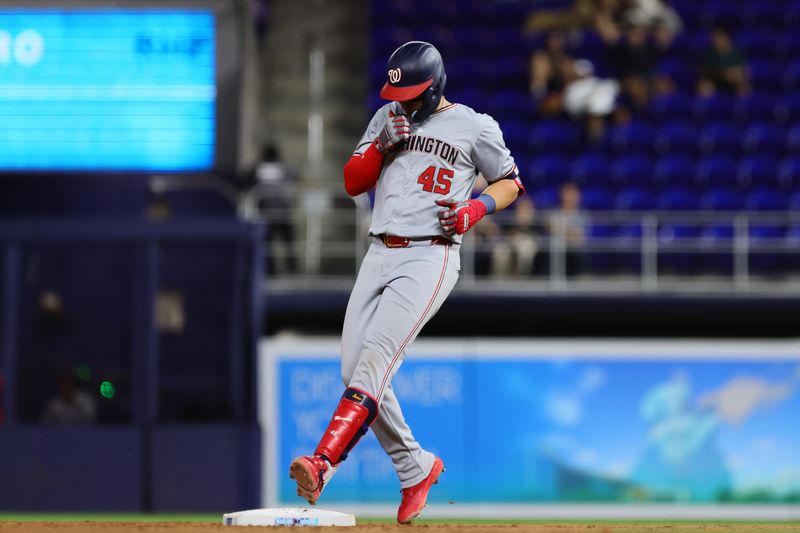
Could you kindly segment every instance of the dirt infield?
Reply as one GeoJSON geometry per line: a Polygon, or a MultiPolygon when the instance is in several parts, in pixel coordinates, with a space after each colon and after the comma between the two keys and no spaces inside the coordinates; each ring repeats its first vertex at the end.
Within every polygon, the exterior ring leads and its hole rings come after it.
{"type": "MultiPolygon", "coordinates": [[[[597,533],[627,533],[650,532],[674,533],[715,532],[787,532],[800,530],[797,523],[788,524],[776,523],[665,523],[661,522],[645,523],[573,523],[484,524],[416,524],[412,526],[403,526],[386,524],[366,523],[350,528],[324,528],[327,533],[385,533],[418,531],[422,533],[580,533],[586,532],[597,533]]],[[[168,522],[27,522],[0,521],[0,531],[19,533],[43,533],[47,532],[82,533],[130,533],[134,531],[138,533],[204,533],[214,531],[226,531],[230,533],[230,528],[219,524],[168,522]]]]}

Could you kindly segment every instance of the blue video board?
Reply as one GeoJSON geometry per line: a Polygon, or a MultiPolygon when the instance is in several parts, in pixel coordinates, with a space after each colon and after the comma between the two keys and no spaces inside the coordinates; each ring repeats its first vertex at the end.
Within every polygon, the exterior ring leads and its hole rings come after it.
{"type": "MultiPolygon", "coordinates": [[[[800,359],[797,344],[698,343],[599,341],[591,345],[566,342],[507,341],[430,343],[424,340],[416,342],[391,383],[419,443],[444,459],[448,470],[428,499],[431,505],[497,503],[520,505],[553,502],[605,502],[796,503],[800,494],[800,425],[795,422],[800,405],[800,359]]],[[[302,505],[287,469],[293,458],[313,451],[343,390],[338,359],[339,341],[307,340],[265,341],[273,366],[265,366],[261,412],[266,431],[265,506],[302,505]]],[[[325,505],[352,504],[366,505],[397,504],[399,483],[391,461],[371,431],[341,466],[323,495],[325,505]]]]}
{"type": "Polygon", "coordinates": [[[215,162],[216,65],[215,18],[213,10],[115,9],[92,10],[0,9],[0,171],[195,171],[211,169],[215,162]]]}

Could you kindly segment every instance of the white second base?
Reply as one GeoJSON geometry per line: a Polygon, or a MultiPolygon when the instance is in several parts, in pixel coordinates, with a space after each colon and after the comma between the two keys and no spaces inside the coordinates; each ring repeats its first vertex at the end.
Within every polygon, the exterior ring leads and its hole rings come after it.
{"type": "Polygon", "coordinates": [[[223,525],[232,526],[356,526],[355,515],[340,512],[316,509],[300,508],[265,508],[223,514],[223,525]]]}

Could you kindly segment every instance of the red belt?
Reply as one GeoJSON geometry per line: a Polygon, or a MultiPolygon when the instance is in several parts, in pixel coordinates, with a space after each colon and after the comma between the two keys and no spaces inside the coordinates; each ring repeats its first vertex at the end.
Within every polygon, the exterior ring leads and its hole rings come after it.
{"type": "Polygon", "coordinates": [[[404,248],[409,246],[411,242],[424,241],[428,241],[432,244],[437,245],[450,245],[454,242],[442,236],[414,237],[405,237],[385,234],[374,235],[381,240],[386,247],[391,248],[404,248]]]}

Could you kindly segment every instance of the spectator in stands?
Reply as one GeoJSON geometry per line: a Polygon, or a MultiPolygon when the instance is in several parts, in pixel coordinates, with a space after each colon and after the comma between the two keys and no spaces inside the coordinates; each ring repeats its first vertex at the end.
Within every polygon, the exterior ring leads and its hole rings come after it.
{"type": "Polygon", "coordinates": [[[604,138],[606,118],[614,112],[616,99],[620,91],[619,83],[615,80],[600,78],[594,75],[594,69],[592,63],[585,59],[566,62],[564,66],[567,83],[564,92],[564,108],[572,117],[585,120],[587,138],[592,142],[596,142],[604,138]]]}
{"type": "Polygon", "coordinates": [[[696,92],[697,96],[703,99],[708,99],[714,97],[718,92],[716,84],[709,77],[705,76],[701,76],[697,81],[696,88],[696,92]]]}
{"type": "Polygon", "coordinates": [[[546,36],[545,46],[532,54],[530,60],[530,67],[531,93],[539,99],[548,93],[561,91],[564,87],[563,72],[563,64],[571,59],[567,52],[565,35],[560,32],[551,32],[546,36]]]}
{"type": "Polygon", "coordinates": [[[700,69],[701,76],[706,78],[722,91],[734,93],[740,96],[750,94],[749,74],[745,57],[742,52],[735,47],[729,34],[726,30],[720,27],[715,27],[710,31],[711,45],[702,58],[700,69]]]}
{"type": "Polygon", "coordinates": [[[650,95],[650,88],[657,64],[664,49],[656,42],[649,39],[648,27],[641,25],[626,23],[619,30],[617,25],[609,24],[601,24],[600,28],[602,37],[606,46],[606,50],[621,82],[622,91],[629,100],[636,111],[646,110],[650,95]]]}
{"type": "Polygon", "coordinates": [[[534,32],[573,30],[584,28],[592,25],[599,9],[605,9],[607,4],[616,4],[618,0],[575,0],[570,8],[562,9],[536,9],[531,12],[526,21],[525,31],[534,32]]]}
{"type": "Polygon", "coordinates": [[[627,0],[624,4],[622,18],[628,23],[649,28],[655,40],[663,46],[669,46],[675,35],[681,31],[683,24],[679,14],[668,3],[662,0],[627,0]]]}
{"type": "Polygon", "coordinates": [[[63,373],[58,380],[58,395],[51,399],[45,407],[41,415],[42,424],[65,426],[86,425],[96,422],[97,410],[95,398],[87,392],[79,388],[74,377],[71,373],[63,373]]]}
{"type": "Polygon", "coordinates": [[[535,224],[536,218],[534,201],[529,197],[518,198],[513,214],[513,218],[503,238],[495,239],[492,251],[492,263],[491,274],[495,277],[529,277],[533,272],[534,260],[538,250],[537,233],[535,224]]]}
{"type": "Polygon", "coordinates": [[[259,214],[268,221],[268,272],[297,272],[297,262],[294,248],[295,240],[294,229],[291,217],[292,201],[298,176],[282,159],[278,147],[273,143],[266,143],[262,148],[260,161],[256,165],[253,171],[255,184],[264,193],[260,195],[259,214]]]}
{"type": "Polygon", "coordinates": [[[586,239],[585,231],[587,224],[586,214],[580,209],[581,199],[580,189],[575,183],[567,182],[560,187],[560,205],[558,209],[549,215],[548,226],[551,237],[563,240],[565,252],[565,272],[568,277],[572,277],[581,273],[583,260],[582,248],[586,239]]]}

